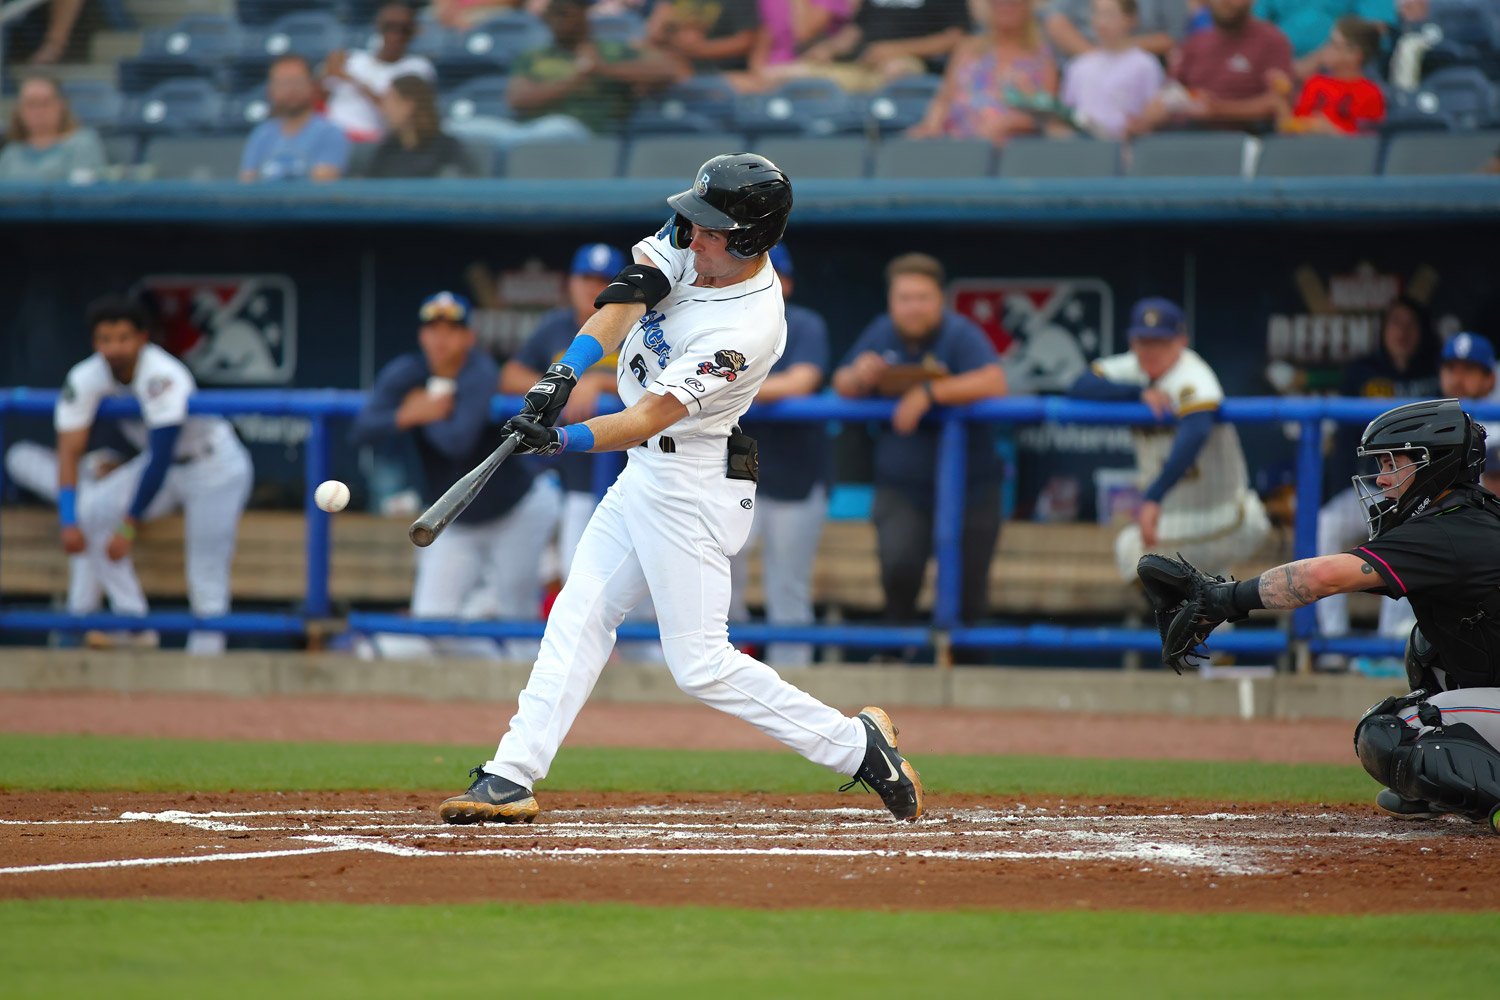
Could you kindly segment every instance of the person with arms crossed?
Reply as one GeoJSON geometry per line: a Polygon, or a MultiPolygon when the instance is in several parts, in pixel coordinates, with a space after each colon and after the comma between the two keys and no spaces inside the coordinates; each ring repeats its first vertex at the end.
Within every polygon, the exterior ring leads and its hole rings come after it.
{"type": "MultiPolygon", "coordinates": [[[[731,617],[738,621],[749,618],[744,593],[748,583],[750,550],[758,539],[763,543],[762,562],[767,621],[772,624],[797,626],[813,624],[812,578],[818,543],[827,513],[832,457],[825,425],[746,421],[743,429],[764,446],[769,459],[762,465],[758,502],[749,540],[731,562],[733,578],[731,617]]],[[[788,303],[786,307],[787,338],[785,350],[756,395],[756,403],[773,403],[783,399],[812,396],[821,388],[830,364],[827,327],[822,317],[811,309],[788,303]]],[[[774,642],[766,647],[766,662],[776,668],[809,666],[813,659],[812,644],[774,642]]],[[[769,256],[786,298],[791,296],[794,284],[792,259],[783,242],[770,250],[769,256]]]]}
{"type": "Polygon", "coordinates": [[[1145,298],[1133,306],[1129,332],[1131,351],[1100,359],[1076,380],[1069,393],[1073,398],[1145,402],[1158,417],[1175,416],[1177,425],[1133,427],[1143,499],[1135,523],[1124,528],[1116,540],[1116,559],[1123,579],[1133,580],[1140,555],[1152,551],[1182,551],[1191,560],[1222,572],[1256,552],[1269,531],[1269,521],[1259,498],[1248,485],[1247,467],[1236,428],[1217,419],[1224,394],[1215,372],[1188,345],[1187,325],[1179,307],[1165,298],[1145,298]]]}
{"type": "MultiPolygon", "coordinates": [[[[408,434],[414,441],[424,472],[424,501],[430,505],[446,488],[494,450],[503,436],[490,418],[491,401],[500,375],[496,362],[479,348],[469,323],[470,305],[463,297],[443,290],[424,301],[419,308],[419,350],[395,358],[380,371],[369,397],[354,422],[350,437],[355,445],[366,445],[408,434]]],[[[414,618],[475,618],[488,615],[514,621],[533,621],[539,616],[540,600],[536,569],[556,514],[556,489],[521,465],[498,477],[433,544],[419,551],[410,609],[414,618]]],[[[436,641],[436,649],[454,655],[494,656],[494,646],[487,639],[447,638],[436,641]]],[[[433,644],[382,635],[376,643],[385,656],[430,656],[433,644]]],[[[510,639],[504,646],[509,657],[524,658],[534,653],[535,643],[510,639]]]]}
{"type": "Polygon", "coordinates": [[[786,682],[770,667],[735,650],[728,640],[729,558],[743,546],[751,527],[758,471],[755,442],[735,427],[785,347],[786,329],[782,291],[765,253],[781,239],[793,203],[790,181],[773,163],[756,154],[730,153],[709,159],[696,173],[692,187],[667,199],[674,213],[657,234],[635,244],[633,257],[596,300],[597,308],[561,361],[551,366],[505,429],[519,437],[518,454],[629,450],[629,462],[590,520],[546,627],[542,648],[509,726],[492,759],[470,771],[475,779],[466,792],[443,801],[438,812],[447,823],[531,821],[539,810],[532,788],[543,777],[608,658],[616,629],[627,611],[650,592],[656,607],[667,665],[681,688],[706,704],[744,720],[813,761],[874,789],[896,817],[914,820],[923,810],[918,772],[897,752],[895,728],[884,711],[870,706],[851,719],[786,682]],[[626,410],[566,426],[554,426],[580,373],[618,350],[618,384],[626,410]]]}

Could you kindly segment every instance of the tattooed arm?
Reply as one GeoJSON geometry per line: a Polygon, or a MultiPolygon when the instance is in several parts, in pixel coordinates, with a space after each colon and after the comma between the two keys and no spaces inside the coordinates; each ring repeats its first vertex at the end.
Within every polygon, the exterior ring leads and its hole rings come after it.
{"type": "Polygon", "coordinates": [[[1307,605],[1333,594],[1359,592],[1379,588],[1385,583],[1364,560],[1347,553],[1342,553],[1301,560],[1279,566],[1262,573],[1258,579],[1258,595],[1266,609],[1290,609],[1307,605]]]}

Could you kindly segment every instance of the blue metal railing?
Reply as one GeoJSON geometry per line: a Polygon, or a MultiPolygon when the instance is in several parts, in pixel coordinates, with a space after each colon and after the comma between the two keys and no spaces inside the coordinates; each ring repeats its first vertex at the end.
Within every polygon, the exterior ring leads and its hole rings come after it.
{"type": "MultiPolygon", "coordinates": [[[[817,625],[793,627],[743,624],[731,627],[737,642],[802,641],[872,648],[923,645],[940,638],[957,648],[1150,652],[1159,648],[1156,633],[1148,629],[965,625],[960,619],[967,432],[971,424],[1073,423],[1103,425],[1148,425],[1160,422],[1145,405],[1081,401],[1055,397],[1006,398],[936,412],[928,418],[941,423],[934,525],[937,582],[932,625],[817,625]]],[[[223,415],[254,414],[302,417],[311,423],[304,453],[307,581],[303,608],[289,614],[235,613],[204,620],[185,613],[152,613],[144,619],[102,614],[78,616],[47,610],[0,608],[0,630],[77,630],[146,627],[172,633],[204,628],[249,635],[302,635],[313,621],[332,615],[328,584],[330,538],[328,517],[312,504],[312,487],[328,477],[331,453],[330,422],[355,416],[366,398],[362,392],[339,390],[217,390],[200,392],[192,399],[191,412],[223,415]]],[[[1291,423],[1297,425],[1295,558],[1315,556],[1317,520],[1323,482],[1322,422],[1366,422],[1396,403],[1392,400],[1243,398],[1225,401],[1221,416],[1232,423],[1291,423]]],[[[1294,612],[1289,631],[1246,628],[1215,637],[1216,647],[1234,653],[1279,655],[1297,641],[1313,653],[1399,655],[1399,641],[1370,637],[1321,637],[1311,607],[1294,612]]],[[[538,622],[420,620],[392,614],[352,612],[346,620],[352,629],[410,634],[537,638],[544,627],[538,622]]],[[[889,421],[895,404],[888,400],[845,400],[823,395],[752,408],[755,420],[782,422],[889,421]]],[[[4,449],[6,416],[51,414],[56,391],[18,388],[0,392],[0,448],[4,449]]],[[[111,399],[100,405],[101,418],[138,416],[134,400],[111,399]]],[[[655,638],[654,626],[626,624],[618,631],[622,640],[655,638]]],[[[1482,420],[1500,419],[1500,403],[1475,403],[1469,411],[1482,420]]],[[[496,396],[493,408],[497,418],[516,411],[520,399],[496,396]]],[[[598,480],[608,482],[607,465],[598,480]]],[[[616,455],[600,461],[618,463],[616,455]]]]}

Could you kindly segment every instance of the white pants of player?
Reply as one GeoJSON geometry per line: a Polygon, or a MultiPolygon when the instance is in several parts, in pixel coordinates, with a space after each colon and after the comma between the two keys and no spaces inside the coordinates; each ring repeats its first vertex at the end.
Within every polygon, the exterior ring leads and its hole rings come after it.
{"type": "MultiPolygon", "coordinates": [[[[749,574],[749,554],[758,540],[762,543],[763,586],[767,623],[779,625],[811,625],[814,621],[812,586],[814,563],[827,512],[827,493],[820,483],[802,500],[758,499],[749,540],[731,562],[733,585],[730,618],[741,622],[749,617],[745,596],[749,574]]],[[[765,662],[780,669],[810,666],[813,658],[813,644],[779,642],[767,644],[765,662]]]]}
{"type": "MultiPolygon", "coordinates": [[[[418,550],[411,608],[412,617],[474,620],[488,618],[510,621],[534,621],[539,617],[540,599],[536,569],[558,513],[559,489],[552,477],[538,477],[520,501],[503,516],[477,524],[467,524],[461,519],[451,525],[429,546],[418,550]]],[[[527,660],[535,656],[538,646],[535,640],[512,639],[499,646],[485,637],[428,637],[382,634],[375,638],[381,655],[388,658],[421,658],[440,655],[527,660]]]]}
{"type": "MultiPolygon", "coordinates": [[[[1208,574],[1226,574],[1232,566],[1254,555],[1264,541],[1270,529],[1269,520],[1259,497],[1248,489],[1242,496],[1238,509],[1205,511],[1199,523],[1189,512],[1164,512],[1159,529],[1159,543],[1149,551],[1171,555],[1177,553],[1208,574]]],[[[1138,523],[1125,526],[1116,538],[1115,553],[1121,578],[1133,582],[1136,578],[1136,564],[1146,551],[1138,523]]]]}
{"type": "MultiPolygon", "coordinates": [[[[181,508],[185,516],[185,563],[189,604],[194,614],[205,617],[226,614],[230,606],[230,577],[238,526],[253,483],[253,467],[248,453],[236,438],[225,437],[206,456],[170,468],[161,488],[145,510],[143,520],[154,520],[181,508]]],[[[75,614],[98,611],[102,590],[115,614],[145,616],[149,607],[131,559],[109,560],[105,550],[128,510],[150,456],[142,453],[80,491],[77,504],[78,522],[88,544],[84,554],[72,558],[68,609],[75,614]]],[[[7,455],[7,469],[16,480],[39,494],[42,483],[51,481],[50,495],[55,501],[57,468],[55,452],[35,445],[17,454],[20,443],[7,455]]],[[[225,649],[225,636],[220,632],[192,631],[186,644],[187,652],[211,656],[225,649]]]]}
{"type": "Polygon", "coordinates": [[[754,483],[725,479],[724,442],[681,441],[675,454],[659,454],[654,439],[649,448],[632,449],[627,467],[599,505],[580,542],[569,577],[551,612],[539,655],[510,726],[485,770],[530,787],[546,776],[557,751],[604,668],[623,616],[649,593],[654,597],[667,666],[680,688],[710,706],[747,721],[811,761],[851,776],[862,762],[866,744],[863,726],[783,680],[771,667],[737,651],[728,641],[727,613],[730,597],[730,556],[742,547],[751,527],[754,483]]]}
{"type": "MultiPolygon", "coordinates": [[[[21,441],[12,445],[5,453],[6,474],[9,480],[39,497],[55,504],[58,496],[56,451],[33,442],[21,441]]],[[[69,577],[66,609],[73,614],[85,614],[100,610],[103,597],[108,596],[111,609],[119,611],[121,599],[129,600],[130,595],[104,594],[101,583],[92,570],[91,562],[86,553],[68,556],[69,577]]],[[[90,453],[79,463],[77,493],[80,499],[90,492],[99,478],[93,459],[102,453],[90,453]]],[[[110,451],[111,461],[118,461],[119,456],[110,451]]]]}
{"type": "MultiPolygon", "coordinates": [[[[599,501],[591,491],[566,491],[564,497],[558,532],[558,543],[561,578],[566,581],[578,545],[599,501]]],[[[650,641],[620,642],[617,647],[618,658],[627,662],[646,663],[662,663],[664,658],[660,643],[650,641]]],[[[625,620],[634,623],[648,624],[655,621],[654,609],[649,594],[638,606],[627,613],[625,620]]]]}
{"type": "MultiPolygon", "coordinates": [[[[1367,540],[1369,529],[1364,505],[1352,486],[1332,497],[1320,510],[1318,518],[1318,554],[1323,555],[1343,552],[1367,540]]],[[[1416,620],[1408,599],[1381,600],[1378,629],[1381,636],[1405,639],[1416,620]]],[[[1347,595],[1337,594],[1319,600],[1315,605],[1320,632],[1325,636],[1345,636],[1350,630],[1347,595]]]]}

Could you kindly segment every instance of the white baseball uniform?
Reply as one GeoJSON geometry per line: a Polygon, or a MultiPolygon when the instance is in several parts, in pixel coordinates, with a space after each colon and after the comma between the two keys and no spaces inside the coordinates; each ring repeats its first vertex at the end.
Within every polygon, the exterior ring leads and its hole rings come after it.
{"type": "MultiPolygon", "coordinates": [[[[1191,469],[1162,497],[1157,552],[1177,553],[1209,573],[1221,573],[1256,552],[1269,530],[1269,521],[1259,498],[1249,486],[1246,463],[1236,429],[1230,423],[1216,423],[1191,469]]],[[[1185,350],[1175,365],[1153,384],[1169,397],[1176,417],[1217,410],[1225,397],[1215,373],[1195,351],[1185,350]]],[[[1158,477],[1174,445],[1176,429],[1170,426],[1133,427],[1140,487],[1144,490],[1158,477]]],[[[1152,384],[1133,353],[1128,352],[1096,360],[1094,372],[1112,382],[1146,387],[1152,384]]],[[[1145,551],[1138,524],[1126,526],[1116,540],[1117,565],[1123,579],[1134,580],[1137,561],[1145,551]]]]}
{"type": "Polygon", "coordinates": [[[628,407],[650,393],[675,396],[689,412],[665,432],[630,450],[627,467],[602,500],[579,543],[568,579],[551,612],[538,658],[508,730],[483,770],[531,788],[546,772],[609,656],[618,623],[649,592],[655,603],[666,662],[679,686],[702,702],[747,721],[810,760],[851,776],[863,761],[867,741],[862,725],[784,681],[771,667],[737,651],[728,641],[727,616],[731,586],[729,558],[743,546],[751,527],[756,484],[728,477],[727,439],[784,348],[786,332],[781,285],[768,261],[742,283],[718,288],[696,286],[692,252],[673,248],[663,234],[636,244],[635,256],[663,270],[673,289],[631,329],[620,348],[617,375],[622,399],[628,407]]]}
{"type": "MultiPolygon", "coordinates": [[[[189,606],[199,616],[217,616],[229,611],[230,575],[239,518],[249,497],[254,472],[248,453],[224,417],[187,415],[188,402],[197,387],[189,368],[158,345],[147,344],[139,354],[133,379],[128,386],[116,382],[106,361],[96,354],[72,367],[55,409],[55,429],[61,433],[90,427],[102,400],[110,396],[133,395],[140,404],[143,419],[122,421],[121,433],[142,452],[101,479],[78,497],[78,521],[87,541],[88,574],[109,597],[112,610],[121,615],[145,615],[148,605],[130,558],[111,561],[104,550],[127,513],[149,459],[148,430],[180,424],[172,464],[159,491],[145,509],[143,520],[153,520],[181,507],[185,514],[185,551],[189,606]]],[[[188,637],[187,651],[208,655],[224,650],[223,633],[195,632],[188,637]]],[[[70,611],[83,612],[98,609],[97,588],[88,607],[88,593],[77,593],[78,607],[70,590],[70,611]]]]}

